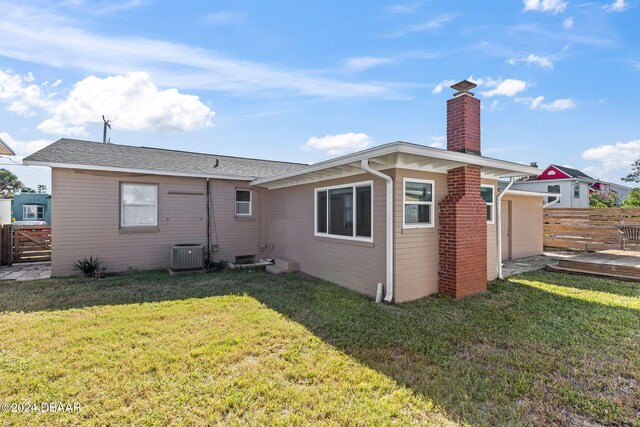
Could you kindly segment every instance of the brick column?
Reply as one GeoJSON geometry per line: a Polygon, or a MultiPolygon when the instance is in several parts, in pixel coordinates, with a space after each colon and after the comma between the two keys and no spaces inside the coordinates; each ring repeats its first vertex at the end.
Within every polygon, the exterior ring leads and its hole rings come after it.
{"type": "Polygon", "coordinates": [[[481,167],[472,165],[467,165],[447,171],[447,194],[439,205],[439,291],[455,298],[460,298],[487,290],[487,242],[486,203],[480,194],[480,177],[481,167]]]}

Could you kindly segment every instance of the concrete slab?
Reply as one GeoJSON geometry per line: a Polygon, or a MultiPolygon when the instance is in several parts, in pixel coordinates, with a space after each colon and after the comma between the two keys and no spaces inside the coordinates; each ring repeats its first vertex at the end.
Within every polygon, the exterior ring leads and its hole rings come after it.
{"type": "Polygon", "coordinates": [[[14,264],[11,266],[0,267],[0,281],[7,280],[15,280],[19,281],[47,279],[51,277],[51,262],[38,262],[36,263],[32,263],[14,264]]]}
{"type": "Polygon", "coordinates": [[[549,265],[554,266],[558,264],[560,260],[569,259],[576,256],[576,253],[552,252],[546,252],[540,255],[514,260],[507,260],[503,262],[503,275],[505,278],[511,276],[527,272],[540,270],[549,265]]]}

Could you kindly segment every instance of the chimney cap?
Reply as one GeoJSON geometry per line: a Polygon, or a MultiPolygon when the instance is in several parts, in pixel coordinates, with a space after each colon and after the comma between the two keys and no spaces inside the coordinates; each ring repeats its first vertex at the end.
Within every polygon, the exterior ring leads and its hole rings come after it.
{"type": "Polygon", "coordinates": [[[454,84],[450,86],[450,87],[458,92],[454,93],[454,97],[457,96],[464,94],[469,94],[472,96],[474,95],[470,90],[478,86],[474,83],[467,80],[462,81],[454,84]]]}

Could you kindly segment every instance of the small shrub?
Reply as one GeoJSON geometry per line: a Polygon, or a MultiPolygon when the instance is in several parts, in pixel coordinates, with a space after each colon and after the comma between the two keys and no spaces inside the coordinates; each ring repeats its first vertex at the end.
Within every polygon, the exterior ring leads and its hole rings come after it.
{"type": "Polygon", "coordinates": [[[74,269],[81,271],[86,277],[103,277],[104,275],[105,268],[101,269],[102,261],[99,256],[95,257],[91,256],[88,258],[84,258],[78,261],[73,265],[74,269]]]}
{"type": "Polygon", "coordinates": [[[224,260],[220,260],[218,261],[211,261],[207,263],[206,267],[205,267],[208,272],[212,272],[221,271],[228,269],[228,262],[224,260]]]}

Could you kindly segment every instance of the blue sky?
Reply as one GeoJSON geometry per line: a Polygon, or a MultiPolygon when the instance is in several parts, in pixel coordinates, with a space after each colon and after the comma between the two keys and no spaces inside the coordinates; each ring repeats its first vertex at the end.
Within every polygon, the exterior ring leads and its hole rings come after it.
{"type": "MultiPolygon", "coordinates": [[[[469,1],[325,1],[321,2],[245,1],[167,2],[136,0],[40,2],[0,0],[0,137],[16,149],[20,158],[61,137],[102,140],[102,113],[112,120],[111,142],[302,162],[315,162],[362,148],[399,140],[441,147],[445,136],[445,101],[451,94],[448,84],[468,77],[480,84],[475,93],[482,101],[483,155],[519,162],[557,163],[579,168],[596,177],[618,182],[640,155],[640,105],[634,87],[640,74],[640,5],[638,0],[579,1],[537,0],[485,2],[469,1]]],[[[48,170],[9,165],[28,186],[51,183],[48,170]]]]}

